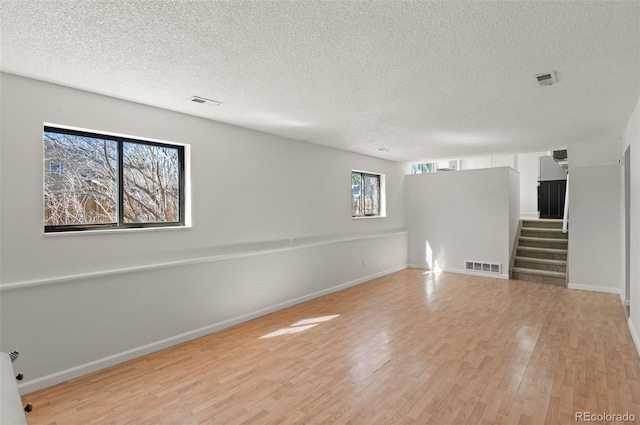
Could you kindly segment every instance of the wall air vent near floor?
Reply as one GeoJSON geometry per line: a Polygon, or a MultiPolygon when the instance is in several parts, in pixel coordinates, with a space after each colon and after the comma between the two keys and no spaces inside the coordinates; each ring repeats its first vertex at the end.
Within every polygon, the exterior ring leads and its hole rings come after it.
{"type": "Polygon", "coordinates": [[[465,270],[470,271],[480,272],[495,273],[501,273],[501,264],[490,263],[471,261],[465,261],[465,270]]]}

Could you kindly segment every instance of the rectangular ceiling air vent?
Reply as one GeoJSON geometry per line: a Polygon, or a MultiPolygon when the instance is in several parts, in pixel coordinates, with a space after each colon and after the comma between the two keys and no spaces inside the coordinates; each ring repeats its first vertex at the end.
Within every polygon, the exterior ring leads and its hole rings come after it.
{"type": "Polygon", "coordinates": [[[557,79],[556,76],[555,71],[551,71],[551,72],[534,75],[536,79],[540,85],[541,86],[548,86],[557,83],[557,79]]]}
{"type": "Polygon", "coordinates": [[[198,96],[193,96],[189,98],[189,100],[195,103],[203,104],[207,104],[213,106],[218,106],[222,104],[222,102],[217,101],[198,96]]]}

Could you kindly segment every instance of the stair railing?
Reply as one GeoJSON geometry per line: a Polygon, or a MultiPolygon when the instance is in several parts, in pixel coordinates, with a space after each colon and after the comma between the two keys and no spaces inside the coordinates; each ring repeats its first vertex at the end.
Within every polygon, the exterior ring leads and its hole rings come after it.
{"type": "Polygon", "coordinates": [[[563,217],[563,222],[562,231],[563,233],[567,233],[568,229],[568,219],[569,197],[569,173],[567,173],[566,187],[565,196],[564,208],[563,217]]]}

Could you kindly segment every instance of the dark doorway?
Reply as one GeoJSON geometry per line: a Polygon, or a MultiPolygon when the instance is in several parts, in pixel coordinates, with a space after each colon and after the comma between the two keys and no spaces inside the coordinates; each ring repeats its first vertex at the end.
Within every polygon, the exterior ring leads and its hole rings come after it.
{"type": "Polygon", "coordinates": [[[566,180],[555,180],[551,181],[540,181],[538,189],[538,207],[541,219],[562,219],[563,217],[565,200],[566,186],[566,180]]]}

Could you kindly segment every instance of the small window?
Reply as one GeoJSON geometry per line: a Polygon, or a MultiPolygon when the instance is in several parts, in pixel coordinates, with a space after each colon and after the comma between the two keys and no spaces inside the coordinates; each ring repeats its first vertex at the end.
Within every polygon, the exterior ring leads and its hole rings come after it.
{"type": "Polygon", "coordinates": [[[381,175],[353,171],[351,184],[352,194],[352,217],[381,216],[381,175]]]}
{"type": "Polygon", "coordinates": [[[411,174],[422,174],[431,173],[435,172],[435,168],[436,168],[434,163],[414,163],[416,164],[411,164],[411,174]]]}
{"type": "Polygon", "coordinates": [[[151,142],[107,135],[50,127],[44,127],[44,155],[45,167],[44,190],[44,222],[45,232],[56,232],[121,228],[184,226],[185,221],[184,182],[184,146],[151,142]]]}

